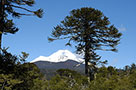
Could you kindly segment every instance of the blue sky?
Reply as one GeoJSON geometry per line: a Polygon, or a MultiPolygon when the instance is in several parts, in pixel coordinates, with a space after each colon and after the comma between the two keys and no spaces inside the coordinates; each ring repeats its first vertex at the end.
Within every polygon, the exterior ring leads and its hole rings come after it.
{"type": "Polygon", "coordinates": [[[120,45],[118,45],[118,51],[117,53],[111,52],[101,52],[103,51],[97,52],[102,56],[102,60],[108,60],[108,65],[117,66],[115,67],[121,68],[125,66],[125,65],[129,65],[136,62],[136,43],[135,39],[136,35],[136,22],[135,24],[136,18],[136,0],[36,0],[36,5],[33,6],[32,9],[40,8],[44,9],[44,15],[42,19],[40,19],[36,17],[31,17],[23,16],[22,18],[18,19],[14,19],[16,26],[20,28],[19,32],[13,35],[9,34],[3,36],[3,41],[2,43],[3,47],[10,47],[8,50],[14,54],[18,55],[23,51],[24,51],[30,54],[28,59],[26,60],[30,61],[42,55],[43,56],[48,56],[60,49],[67,49],[74,53],[75,50],[74,45],[71,47],[65,46],[66,41],[57,41],[50,43],[48,42],[47,37],[51,35],[51,32],[56,25],[60,23],[69,13],[72,9],[75,9],[83,7],[90,7],[98,9],[103,12],[105,16],[109,17],[109,19],[113,25],[114,24],[123,34],[120,45]]]}

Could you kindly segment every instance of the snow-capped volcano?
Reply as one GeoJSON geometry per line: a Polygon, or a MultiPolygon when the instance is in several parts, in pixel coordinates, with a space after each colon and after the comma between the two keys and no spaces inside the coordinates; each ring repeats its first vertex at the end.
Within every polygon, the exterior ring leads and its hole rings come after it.
{"type": "Polygon", "coordinates": [[[73,60],[78,62],[82,62],[85,61],[74,54],[72,53],[68,50],[60,50],[54,53],[48,57],[42,56],[40,56],[32,61],[30,62],[33,63],[38,61],[42,61],[55,62],[64,62],[68,60],[73,60]]]}

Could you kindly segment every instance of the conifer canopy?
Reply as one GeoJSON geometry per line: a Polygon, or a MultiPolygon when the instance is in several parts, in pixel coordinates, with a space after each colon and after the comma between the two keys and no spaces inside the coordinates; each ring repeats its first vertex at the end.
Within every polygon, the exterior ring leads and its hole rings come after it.
{"type": "Polygon", "coordinates": [[[97,49],[98,50],[111,51],[117,51],[116,47],[119,43],[121,35],[122,35],[114,25],[111,25],[109,20],[108,17],[104,16],[104,14],[100,11],[96,9],[87,7],[86,7],[79,9],[75,9],[71,11],[69,16],[66,16],[64,20],[60,22],[62,23],[58,25],[57,25],[52,32],[51,37],[48,38],[49,41],[59,40],[64,39],[68,39],[68,41],[65,45],[69,45],[73,44],[72,41],[74,42],[76,49],[77,53],[84,53],[85,64],[86,70],[85,68],[85,73],[88,74],[88,62],[90,62],[95,65],[95,64],[99,63],[100,56],[96,54],[97,49]]]}

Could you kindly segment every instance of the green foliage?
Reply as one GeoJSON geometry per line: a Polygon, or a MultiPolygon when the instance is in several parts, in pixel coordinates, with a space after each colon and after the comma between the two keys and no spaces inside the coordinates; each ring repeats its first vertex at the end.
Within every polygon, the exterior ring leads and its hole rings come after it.
{"type": "Polygon", "coordinates": [[[70,12],[70,16],[66,16],[64,20],[60,22],[62,23],[61,24],[56,26],[52,32],[51,38],[50,36],[47,40],[51,41],[63,39],[68,39],[68,43],[67,41],[66,45],[71,45],[71,41],[75,42],[75,45],[77,53],[82,54],[80,53],[84,53],[85,65],[85,74],[88,74],[88,62],[89,62],[96,65],[102,62],[99,61],[100,57],[101,58],[98,54],[97,56],[96,50],[113,51],[117,51],[116,47],[115,46],[119,44],[120,38],[122,34],[118,32],[118,30],[114,25],[110,25],[110,22],[106,16],[104,16],[102,12],[96,9],[92,8],[84,7],[86,8],[77,9],[73,10],[70,12]]]}
{"type": "Polygon", "coordinates": [[[35,0],[0,0],[0,47],[1,49],[2,35],[3,34],[8,34],[6,33],[14,34],[19,30],[15,25],[13,22],[13,18],[12,20],[11,17],[16,18],[20,18],[22,16],[31,16],[35,15],[40,18],[42,17],[43,11],[42,9],[34,10],[35,11],[31,10],[29,10],[29,9],[25,7],[27,6],[31,7],[35,4],[35,0]],[[10,20],[9,18],[10,16],[10,20]],[[22,11],[24,12],[21,12],[22,11]]]}
{"type": "Polygon", "coordinates": [[[133,64],[130,66],[125,66],[125,68],[123,69],[118,69],[114,67],[110,66],[106,67],[105,66],[98,68],[97,73],[95,73],[95,78],[91,81],[84,75],[82,75],[79,73],[78,72],[67,69],[60,69],[56,71],[56,75],[49,80],[45,80],[47,79],[40,73],[40,71],[36,65],[31,63],[20,63],[20,59],[16,56],[12,55],[12,54],[7,52],[5,48],[0,54],[0,59],[1,63],[0,63],[2,67],[0,67],[0,89],[3,90],[136,90],[136,65],[134,64],[133,64]]]}
{"type": "Polygon", "coordinates": [[[34,82],[32,89],[31,87],[31,90],[47,90],[45,89],[46,87],[46,80],[45,79],[41,79],[35,78],[37,79],[33,79],[33,83],[34,82]]]}
{"type": "Polygon", "coordinates": [[[79,78],[81,75],[75,71],[73,71],[69,69],[60,69],[56,71],[58,75],[59,74],[61,76],[69,77],[73,78],[77,77],[75,78],[79,78]]]}
{"type": "Polygon", "coordinates": [[[22,56],[20,54],[19,56],[21,61],[24,62],[26,62],[24,61],[28,58],[29,54],[25,52],[21,52],[22,56]]]}
{"type": "Polygon", "coordinates": [[[14,55],[12,55],[12,54],[7,52],[6,49],[3,49],[0,53],[0,73],[6,74],[10,74],[13,73],[17,65],[15,64],[18,62],[18,58],[14,55]]]}
{"type": "MultiPolygon", "coordinates": [[[[135,90],[136,88],[132,85],[136,85],[133,83],[132,82],[132,81],[136,82],[135,79],[135,77],[136,73],[131,74],[131,73],[124,74],[127,72],[123,70],[122,71],[112,67],[113,66],[108,66],[110,67],[103,67],[99,68],[98,73],[96,75],[96,79],[90,82],[90,87],[89,85],[88,90],[135,90]],[[133,77],[133,81],[132,79],[133,77]]],[[[135,70],[136,72],[136,69],[135,70]]]]}
{"type": "Polygon", "coordinates": [[[0,74],[0,89],[3,90],[12,90],[13,87],[18,84],[22,83],[23,82],[17,79],[14,79],[12,74],[4,75],[5,74],[0,74]]]}
{"type": "MultiPolygon", "coordinates": [[[[43,77],[43,76],[40,72],[40,71],[36,65],[31,63],[21,63],[22,59],[21,57],[21,61],[17,56],[12,55],[12,54],[7,52],[6,50],[2,50],[0,54],[0,67],[1,65],[0,70],[0,89],[3,90],[44,90],[44,86],[45,80],[43,77]]],[[[26,56],[29,54],[23,53],[23,55],[26,59],[26,56]]]]}
{"type": "Polygon", "coordinates": [[[39,89],[39,90],[43,90],[41,89],[43,85],[44,81],[42,81],[43,76],[40,72],[40,71],[35,64],[28,63],[24,63],[24,64],[19,65],[17,69],[15,70],[17,70],[16,74],[16,78],[17,78],[22,81],[24,81],[22,83],[15,86],[14,89],[17,90],[37,90],[35,89],[39,87],[39,89]],[[33,86],[35,85],[37,85],[35,84],[40,85],[38,86],[33,86]],[[42,85],[41,87],[40,84],[41,85],[42,85]]]}
{"type": "Polygon", "coordinates": [[[129,69],[116,69],[116,68],[111,66],[107,67],[102,67],[98,68],[98,70],[96,74],[96,78],[94,80],[90,81],[89,81],[87,77],[76,72],[71,70],[66,69],[62,69],[58,70],[56,76],[52,77],[52,79],[48,81],[46,81],[45,86],[46,87],[45,90],[136,90],[136,68],[134,69],[135,64],[131,64],[133,65],[129,66],[129,69]],[[133,67],[133,73],[128,71],[126,75],[126,71],[131,70],[133,67]]]}
{"type": "Polygon", "coordinates": [[[67,69],[61,69],[57,71],[57,75],[52,78],[47,85],[48,89],[47,87],[46,90],[84,90],[86,87],[88,83],[88,81],[87,77],[84,76],[74,71],[67,69]]]}
{"type": "Polygon", "coordinates": [[[43,10],[41,9],[39,9],[34,11],[30,10],[25,7],[26,6],[32,7],[35,3],[35,0],[1,0],[0,3],[1,5],[0,10],[3,12],[1,13],[5,15],[2,16],[8,17],[6,16],[10,15],[14,17],[17,17],[18,18],[24,15],[29,15],[27,16],[31,15],[35,15],[41,18],[43,13],[42,14],[43,10]],[[29,13],[29,14],[23,12],[17,11],[18,9],[23,10],[29,13]]]}

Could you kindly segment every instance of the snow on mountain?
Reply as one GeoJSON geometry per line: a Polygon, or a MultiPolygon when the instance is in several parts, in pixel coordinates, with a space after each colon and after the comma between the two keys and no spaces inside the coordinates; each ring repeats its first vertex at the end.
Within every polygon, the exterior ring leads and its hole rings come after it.
{"type": "Polygon", "coordinates": [[[78,62],[82,62],[85,61],[81,58],[80,58],[68,50],[60,50],[54,53],[48,57],[42,56],[40,56],[32,61],[30,62],[33,63],[39,61],[43,61],[56,62],[64,62],[68,60],[73,60],[78,62]]]}

